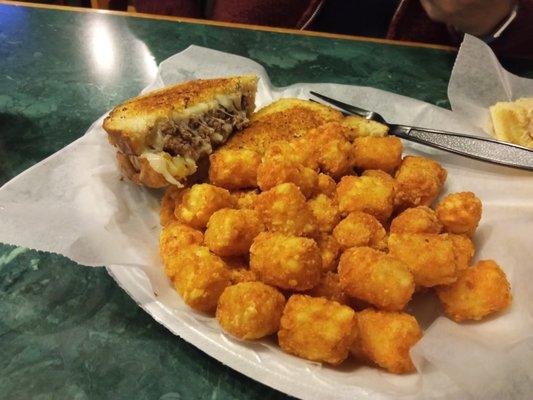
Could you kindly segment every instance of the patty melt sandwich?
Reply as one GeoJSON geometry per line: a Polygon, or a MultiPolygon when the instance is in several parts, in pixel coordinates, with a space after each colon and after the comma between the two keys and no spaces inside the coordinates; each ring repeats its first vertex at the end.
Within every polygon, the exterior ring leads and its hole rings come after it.
{"type": "Polygon", "coordinates": [[[157,188],[172,185],[182,187],[186,178],[196,172],[198,160],[212,152],[215,147],[225,142],[231,133],[248,125],[249,118],[255,107],[255,96],[257,84],[257,77],[253,75],[191,81],[168,87],[132,99],[114,108],[104,121],[103,126],[108,134],[109,142],[118,149],[117,156],[120,167],[128,178],[140,185],[157,188]]]}

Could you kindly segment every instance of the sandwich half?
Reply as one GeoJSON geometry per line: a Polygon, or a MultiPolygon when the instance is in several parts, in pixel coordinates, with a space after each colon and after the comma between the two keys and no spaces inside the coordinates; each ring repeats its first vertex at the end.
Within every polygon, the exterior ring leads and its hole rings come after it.
{"type": "Polygon", "coordinates": [[[109,142],[118,149],[117,156],[120,167],[127,177],[138,184],[155,188],[170,186],[182,187],[187,177],[195,173],[197,169],[197,162],[203,157],[210,154],[216,146],[223,144],[234,131],[240,130],[248,125],[250,116],[255,108],[255,96],[257,85],[257,77],[253,75],[191,81],[168,87],[134,98],[116,107],[110,113],[104,121],[103,127],[108,134],[109,142]]]}

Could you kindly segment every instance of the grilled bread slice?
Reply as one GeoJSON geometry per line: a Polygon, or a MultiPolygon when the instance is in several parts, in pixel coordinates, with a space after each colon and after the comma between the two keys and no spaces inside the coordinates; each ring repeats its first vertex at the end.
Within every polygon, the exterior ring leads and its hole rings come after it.
{"type": "Polygon", "coordinates": [[[119,164],[125,175],[137,184],[157,188],[171,185],[182,187],[187,177],[195,173],[199,159],[211,153],[214,147],[226,142],[230,134],[247,126],[249,122],[249,118],[255,107],[255,96],[257,85],[257,77],[253,75],[191,81],[168,87],[129,100],[113,109],[102,124],[108,135],[109,142],[118,149],[117,156],[119,164]]]}
{"type": "Polygon", "coordinates": [[[234,149],[242,148],[256,151],[262,155],[270,143],[279,140],[288,140],[305,135],[310,130],[328,122],[340,122],[344,119],[342,113],[328,106],[306,100],[294,98],[282,98],[266,106],[251,116],[251,123],[247,128],[233,136],[223,148],[234,149]]]}

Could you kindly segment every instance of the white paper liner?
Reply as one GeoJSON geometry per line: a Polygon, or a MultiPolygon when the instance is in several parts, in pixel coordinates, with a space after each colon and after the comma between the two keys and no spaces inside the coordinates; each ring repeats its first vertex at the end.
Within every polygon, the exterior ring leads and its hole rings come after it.
{"type": "MultiPolygon", "coordinates": [[[[350,361],[338,368],[323,366],[282,353],[272,339],[251,343],[236,340],[222,333],[215,320],[194,312],[183,303],[164,274],[158,255],[158,214],[160,193],[138,187],[122,179],[115,163],[114,150],[107,142],[100,117],[80,139],[19,175],[0,189],[0,241],[40,250],[60,253],[81,264],[92,266],[107,265],[110,273],[120,286],[159,323],[213,357],[256,380],[296,397],[311,399],[363,399],[526,398],[533,385],[533,295],[528,286],[533,279],[531,236],[533,232],[533,182],[531,173],[482,163],[405,142],[406,153],[429,156],[443,164],[450,174],[444,192],[472,190],[483,200],[483,220],[475,239],[478,259],[495,258],[506,272],[513,288],[514,304],[507,312],[479,323],[457,324],[441,316],[438,304],[432,296],[415,300],[409,307],[426,330],[423,338],[411,352],[419,373],[399,376],[350,361]]],[[[262,106],[280,97],[309,98],[308,93],[313,90],[380,113],[391,122],[470,133],[480,132],[475,113],[467,112],[456,118],[458,103],[474,109],[475,101],[463,103],[474,88],[455,76],[464,76],[465,51],[484,51],[477,42],[469,40],[459,56],[450,85],[450,97],[456,113],[420,101],[371,88],[332,84],[298,84],[283,88],[272,87],[263,67],[249,59],[195,46],[162,62],[156,80],[145,91],[184,80],[251,73],[260,76],[257,104],[262,106]]],[[[488,71],[495,82],[506,75],[496,68],[488,71]]]]}
{"type": "Polygon", "coordinates": [[[481,136],[487,136],[492,135],[492,130],[489,111],[489,107],[500,101],[512,101],[524,97],[533,97],[533,80],[517,76],[507,71],[502,67],[497,58],[489,46],[479,39],[470,35],[465,35],[457,58],[452,73],[448,88],[448,95],[452,109],[456,115],[466,120],[478,128],[477,133],[481,136]]]}

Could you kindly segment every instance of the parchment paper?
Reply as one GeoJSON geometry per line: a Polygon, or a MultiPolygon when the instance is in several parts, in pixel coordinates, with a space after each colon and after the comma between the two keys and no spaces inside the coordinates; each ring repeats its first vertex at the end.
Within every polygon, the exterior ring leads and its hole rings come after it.
{"type": "MultiPolygon", "coordinates": [[[[326,367],[282,353],[272,339],[249,343],[236,340],[222,333],[215,320],[194,312],[185,306],[163,273],[158,256],[158,204],[160,193],[138,187],[122,179],[115,164],[114,151],[101,127],[102,117],[92,125],[83,137],[15,178],[0,189],[0,241],[36,249],[60,253],[81,264],[92,266],[106,265],[114,278],[155,320],[216,359],[257,380],[296,397],[311,399],[402,399],[481,398],[485,399],[526,398],[533,390],[533,292],[527,287],[533,279],[533,250],[531,238],[533,231],[533,181],[530,173],[473,161],[405,142],[406,153],[427,155],[442,163],[450,173],[444,192],[472,190],[483,200],[483,220],[475,239],[478,259],[494,258],[501,264],[511,282],[514,298],[514,304],[507,312],[479,323],[456,324],[441,316],[438,302],[430,295],[416,298],[409,307],[426,330],[423,338],[411,352],[419,373],[398,376],[352,362],[337,368],[326,367]]],[[[161,63],[157,78],[147,90],[190,79],[241,74],[253,72],[260,76],[257,104],[262,106],[280,97],[293,96],[307,98],[311,89],[378,112],[392,122],[482,134],[470,110],[462,115],[412,99],[371,88],[329,84],[299,84],[284,88],[273,88],[262,66],[248,59],[204,48],[193,46],[161,63]]],[[[468,52],[484,51],[482,46],[468,39],[459,56],[450,88],[454,109],[476,89],[464,78],[464,63],[468,64],[468,52]]],[[[492,82],[503,80],[500,69],[492,69],[492,82]]]]}
{"type": "Polygon", "coordinates": [[[461,47],[453,69],[448,89],[448,96],[454,113],[478,128],[479,135],[493,135],[490,119],[489,107],[499,101],[512,101],[524,97],[533,97],[533,80],[517,76],[505,70],[501,65],[489,46],[479,39],[470,35],[466,35],[461,47]]]}

